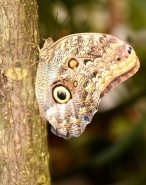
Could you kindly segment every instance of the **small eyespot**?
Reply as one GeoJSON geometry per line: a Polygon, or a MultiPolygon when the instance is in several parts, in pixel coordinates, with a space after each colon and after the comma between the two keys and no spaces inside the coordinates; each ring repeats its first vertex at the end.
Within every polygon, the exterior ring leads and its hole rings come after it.
{"type": "Polygon", "coordinates": [[[74,86],[75,88],[78,84],[78,82],[76,81],[74,81],[74,86]]]}
{"type": "Polygon", "coordinates": [[[71,95],[68,89],[62,86],[56,86],[53,90],[53,97],[57,103],[64,104],[62,103],[67,103],[71,97],[71,95]]]}
{"type": "Polygon", "coordinates": [[[127,46],[127,53],[130,54],[132,53],[132,48],[129,46],[127,46]]]}
{"type": "Polygon", "coordinates": [[[73,58],[69,60],[68,65],[71,69],[72,69],[78,66],[79,63],[78,62],[76,59],[73,58]]]}
{"type": "Polygon", "coordinates": [[[116,60],[119,61],[122,59],[118,56],[116,56],[116,60]]]}
{"type": "Polygon", "coordinates": [[[127,50],[128,53],[131,54],[131,50],[127,50]]]}
{"type": "Polygon", "coordinates": [[[92,75],[95,77],[96,77],[97,73],[95,70],[92,75]]]}

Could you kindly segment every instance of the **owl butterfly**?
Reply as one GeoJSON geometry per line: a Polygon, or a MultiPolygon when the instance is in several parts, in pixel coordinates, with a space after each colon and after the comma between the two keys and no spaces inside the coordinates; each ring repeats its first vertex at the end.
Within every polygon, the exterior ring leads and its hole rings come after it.
{"type": "Polygon", "coordinates": [[[94,33],[81,33],[79,34],[75,34],[64,37],[55,42],[50,38],[46,39],[43,47],[40,51],[40,60],[38,66],[36,80],[36,95],[38,102],[41,115],[45,120],[49,121],[52,126],[51,129],[53,133],[61,137],[68,139],[74,136],[76,137],[81,135],[84,131],[87,124],[91,122],[93,115],[97,112],[100,99],[108,93],[112,89],[125,80],[137,72],[140,64],[135,52],[129,44],[111,35],[94,33]]]}

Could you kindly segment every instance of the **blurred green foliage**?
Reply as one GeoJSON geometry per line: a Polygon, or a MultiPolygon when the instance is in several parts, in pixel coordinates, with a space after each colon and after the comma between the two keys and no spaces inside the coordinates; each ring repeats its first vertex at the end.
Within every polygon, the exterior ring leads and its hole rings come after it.
{"type": "Polygon", "coordinates": [[[56,37],[58,39],[69,34],[81,32],[100,32],[109,33],[128,41],[134,48],[140,60],[141,66],[140,70],[131,78],[112,91],[107,97],[103,98],[99,107],[99,111],[94,117],[92,123],[88,125],[84,133],[78,138],[73,138],[69,140],[65,140],[56,136],[51,133],[49,127],[49,140],[51,168],[52,184],[57,185],[70,185],[74,184],[79,185],[133,185],[144,185],[146,182],[146,127],[145,128],[146,120],[146,35],[146,0],[123,0],[119,1],[115,0],[45,0],[38,0],[39,10],[40,31],[42,38],[47,38],[53,35],[59,28],[67,16],[69,14],[70,14],[68,18],[62,26],[56,37]],[[55,31],[55,22],[57,11],[58,13],[55,31]]]}

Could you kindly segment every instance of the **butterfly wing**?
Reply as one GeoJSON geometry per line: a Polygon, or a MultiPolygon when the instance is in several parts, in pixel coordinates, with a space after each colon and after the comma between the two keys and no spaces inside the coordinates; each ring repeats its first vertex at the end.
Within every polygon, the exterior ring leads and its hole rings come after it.
{"type": "Polygon", "coordinates": [[[125,42],[117,38],[107,34],[87,33],[70,35],[61,39],[54,43],[50,43],[46,42],[40,53],[40,61],[38,66],[36,82],[36,94],[39,104],[40,111],[43,118],[49,121],[52,126],[52,131],[57,135],[67,139],[73,136],[77,137],[84,131],[87,124],[91,122],[93,116],[97,111],[100,99],[112,89],[120,83],[136,73],[139,67],[139,61],[132,47],[125,42]]]}

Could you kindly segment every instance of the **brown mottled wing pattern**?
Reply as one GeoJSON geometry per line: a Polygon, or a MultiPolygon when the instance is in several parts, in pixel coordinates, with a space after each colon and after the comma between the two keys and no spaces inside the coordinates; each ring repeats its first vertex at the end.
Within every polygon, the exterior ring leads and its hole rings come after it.
{"type": "MultiPolygon", "coordinates": [[[[52,126],[52,131],[57,135],[65,138],[69,138],[73,136],[78,136],[84,131],[87,124],[91,122],[93,115],[97,112],[99,100],[113,88],[137,72],[139,65],[139,61],[132,47],[125,42],[113,36],[105,34],[87,33],[70,35],[61,39],[54,43],[50,38],[46,40],[44,46],[40,52],[40,61],[38,66],[36,82],[36,94],[38,101],[40,110],[42,117],[48,121],[52,126]],[[69,99],[64,103],[58,103],[53,96],[53,92],[56,87],[68,89],[60,96],[63,100],[69,92],[69,99]]],[[[57,96],[60,93],[58,89],[57,96]]]]}

